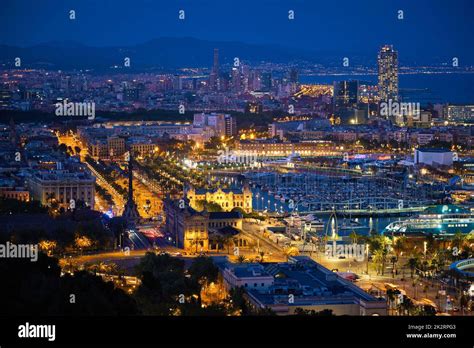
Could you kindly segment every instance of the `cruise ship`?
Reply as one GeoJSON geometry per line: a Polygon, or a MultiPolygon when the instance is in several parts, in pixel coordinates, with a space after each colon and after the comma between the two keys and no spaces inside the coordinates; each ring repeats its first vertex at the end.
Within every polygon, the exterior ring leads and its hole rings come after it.
{"type": "Polygon", "coordinates": [[[420,236],[426,235],[443,236],[451,236],[459,232],[465,234],[474,233],[474,214],[468,209],[454,205],[439,205],[426,208],[418,217],[390,223],[383,231],[382,234],[393,235],[420,236]]]}

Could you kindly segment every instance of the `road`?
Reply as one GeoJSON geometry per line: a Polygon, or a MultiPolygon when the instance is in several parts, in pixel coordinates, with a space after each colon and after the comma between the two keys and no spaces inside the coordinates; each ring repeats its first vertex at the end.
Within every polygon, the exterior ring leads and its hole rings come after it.
{"type": "MultiPolygon", "coordinates": [[[[276,258],[286,258],[285,252],[281,246],[279,246],[272,242],[267,238],[263,236],[263,231],[268,225],[263,223],[259,224],[247,221],[243,221],[242,233],[257,241],[259,244],[259,249],[266,253],[264,255],[271,255],[276,258]]],[[[267,257],[265,260],[269,261],[267,257]]]]}
{"type": "MultiPolygon", "coordinates": [[[[398,274],[392,274],[392,265],[387,261],[384,275],[378,274],[374,271],[372,262],[369,263],[369,271],[367,274],[367,261],[358,261],[347,259],[330,258],[326,256],[324,252],[317,252],[310,254],[305,254],[332,271],[336,269],[340,272],[352,272],[357,274],[360,278],[355,284],[360,287],[366,289],[372,286],[385,290],[385,284],[389,283],[394,285],[399,289],[404,291],[408,297],[417,301],[427,299],[433,302],[441,312],[444,312],[446,307],[446,295],[439,295],[439,290],[447,288],[447,293],[451,298],[456,295],[455,289],[444,284],[437,280],[431,280],[415,275],[412,279],[410,270],[406,267],[407,260],[403,259],[398,262],[398,274]]],[[[459,301],[452,300],[453,306],[459,307],[459,301]]],[[[450,312],[451,315],[460,315],[460,312],[450,312]]],[[[472,312],[467,315],[474,315],[472,312]]]]}
{"type": "MultiPolygon", "coordinates": [[[[89,169],[96,178],[96,183],[107,191],[112,197],[114,203],[113,210],[114,216],[118,216],[121,215],[125,202],[122,196],[103,178],[101,174],[97,172],[94,168],[85,161],[85,159],[88,153],[87,151],[87,147],[83,144],[76,138],[75,134],[71,132],[65,135],[56,134],[58,138],[59,143],[65,144],[73,149],[77,147],[81,148],[80,157],[81,162],[86,164],[89,169]]],[[[107,210],[102,206],[98,206],[99,210],[104,212],[107,210]]],[[[96,201],[101,201],[97,198],[96,196],[96,201]]]]}

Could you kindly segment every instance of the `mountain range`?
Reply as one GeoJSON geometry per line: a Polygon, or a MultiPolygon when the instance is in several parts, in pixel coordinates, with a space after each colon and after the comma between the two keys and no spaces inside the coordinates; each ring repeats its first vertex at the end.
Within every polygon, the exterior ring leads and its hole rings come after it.
{"type": "MultiPolygon", "coordinates": [[[[106,72],[115,66],[123,68],[125,57],[130,58],[130,67],[126,70],[132,72],[150,70],[173,70],[179,68],[208,67],[212,65],[214,48],[219,48],[219,60],[221,64],[231,64],[236,56],[243,62],[252,64],[261,62],[282,63],[297,63],[306,62],[312,64],[320,64],[327,67],[341,67],[343,57],[350,57],[350,67],[358,65],[375,67],[377,55],[376,51],[365,52],[323,51],[313,48],[304,49],[286,47],[274,44],[252,44],[234,41],[215,41],[203,40],[190,37],[162,37],[139,44],[126,46],[107,46],[101,47],[91,46],[72,41],[53,41],[26,47],[7,45],[0,45],[0,65],[6,68],[14,68],[15,58],[21,57],[22,67],[31,68],[74,70],[89,69],[99,72],[106,72]]],[[[421,65],[440,64],[446,61],[446,57],[429,57],[430,61],[419,62],[408,56],[409,52],[399,52],[401,64],[414,66],[421,65]]]]}
{"type": "MultiPolygon", "coordinates": [[[[343,55],[332,52],[319,52],[315,50],[309,50],[290,48],[271,44],[263,45],[238,42],[223,42],[202,40],[189,37],[180,38],[162,37],[144,43],[131,46],[118,46],[94,47],[71,41],[54,41],[26,47],[7,45],[0,45],[0,62],[6,67],[14,67],[14,61],[16,57],[21,57],[22,67],[53,69],[91,69],[99,71],[105,71],[115,66],[123,66],[125,57],[130,58],[130,70],[165,69],[173,69],[187,67],[208,67],[212,65],[214,48],[219,48],[219,59],[221,64],[230,64],[236,56],[243,62],[249,62],[253,63],[265,61],[274,63],[307,62],[332,66],[340,65],[343,55]]],[[[375,58],[358,54],[351,55],[353,64],[375,63],[375,58]]]]}

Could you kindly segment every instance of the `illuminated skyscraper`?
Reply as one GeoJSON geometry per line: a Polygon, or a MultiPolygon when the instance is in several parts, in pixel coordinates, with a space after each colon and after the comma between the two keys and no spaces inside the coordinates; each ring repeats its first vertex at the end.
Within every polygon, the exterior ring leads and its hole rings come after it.
{"type": "Polygon", "coordinates": [[[219,51],[218,49],[214,49],[213,67],[212,68],[209,79],[210,89],[215,91],[219,90],[219,51]]]}
{"type": "Polygon", "coordinates": [[[336,109],[340,107],[356,107],[358,102],[358,94],[359,84],[357,80],[353,80],[351,81],[340,81],[334,82],[334,104],[336,109]]]}
{"type": "Polygon", "coordinates": [[[237,93],[241,92],[242,83],[241,74],[239,70],[239,68],[233,67],[231,71],[231,78],[232,90],[237,93]]]}
{"type": "Polygon", "coordinates": [[[378,80],[379,92],[380,100],[386,102],[390,100],[394,101],[398,101],[398,52],[394,50],[392,45],[386,45],[381,48],[378,57],[378,80]]]}

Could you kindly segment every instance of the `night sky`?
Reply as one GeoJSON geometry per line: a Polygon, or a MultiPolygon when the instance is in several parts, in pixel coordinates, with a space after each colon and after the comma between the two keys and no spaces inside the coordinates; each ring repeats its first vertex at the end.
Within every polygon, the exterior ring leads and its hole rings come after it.
{"type": "Polygon", "coordinates": [[[471,17],[474,12],[474,0],[334,0],[330,1],[308,0],[93,0],[2,0],[0,4],[0,43],[25,46],[52,41],[75,41],[94,46],[132,45],[162,36],[192,37],[209,40],[228,41],[239,41],[249,43],[274,43],[289,47],[306,48],[310,50],[334,52],[347,51],[373,54],[382,44],[389,43],[395,45],[398,50],[415,58],[430,55],[456,56],[465,63],[474,64],[474,22],[471,17]],[[186,11],[186,20],[178,21],[178,12],[181,8],[186,11]],[[72,21],[68,18],[70,9],[76,10],[76,20],[72,21]],[[295,11],[295,20],[290,21],[287,16],[290,9],[295,11]],[[404,20],[397,20],[397,10],[404,10],[404,20]]]}

